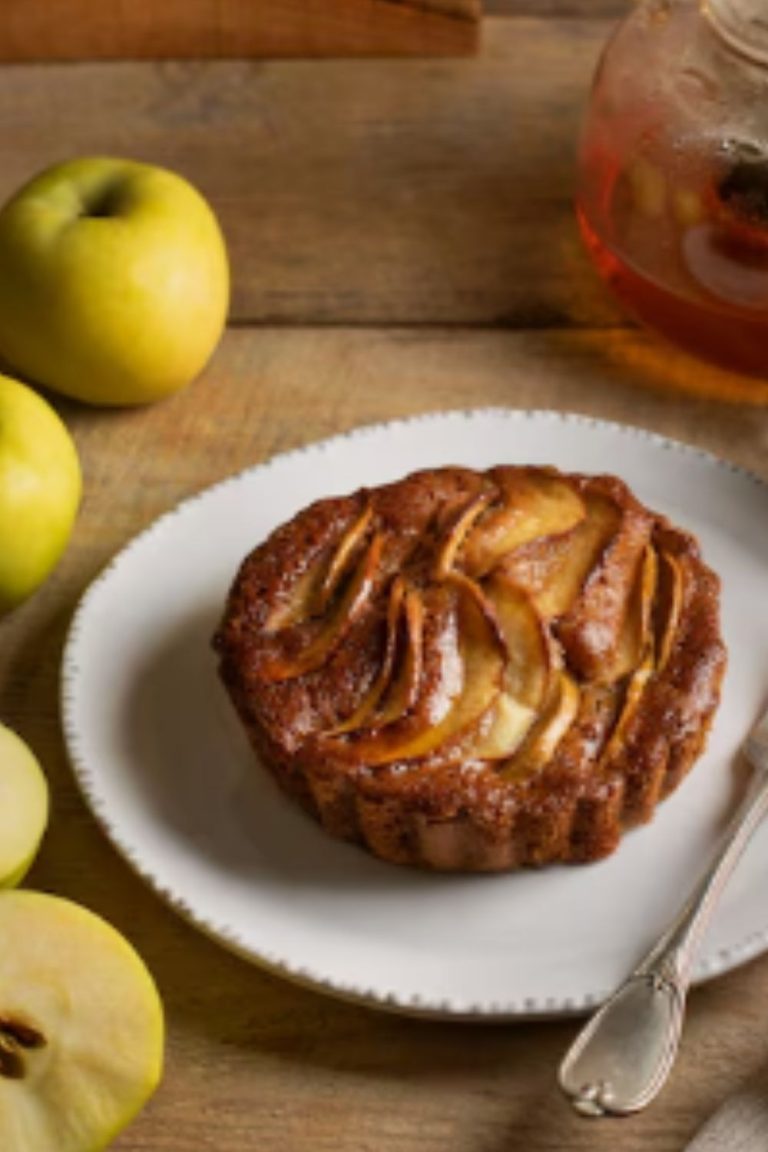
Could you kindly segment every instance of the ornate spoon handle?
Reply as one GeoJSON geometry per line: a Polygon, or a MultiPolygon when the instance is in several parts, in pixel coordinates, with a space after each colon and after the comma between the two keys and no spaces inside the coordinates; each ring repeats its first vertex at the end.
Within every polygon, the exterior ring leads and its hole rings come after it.
{"type": "Polygon", "coordinates": [[[559,1084],[577,1111],[586,1116],[622,1115],[642,1110],[662,1088],[674,1063],[680,1039],[691,972],[697,948],[724,887],[749,840],[768,809],[768,756],[750,755],[759,771],[726,836],[720,851],[676,919],[626,981],[590,1020],[566,1055],[559,1072],[559,1084]]]}

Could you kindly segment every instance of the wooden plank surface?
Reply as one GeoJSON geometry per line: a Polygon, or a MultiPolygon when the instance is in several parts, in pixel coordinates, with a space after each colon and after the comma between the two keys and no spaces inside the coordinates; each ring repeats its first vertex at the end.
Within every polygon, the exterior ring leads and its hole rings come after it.
{"type": "Polygon", "coordinates": [[[506,16],[535,16],[541,18],[552,16],[563,17],[580,17],[586,19],[593,19],[603,17],[620,18],[631,10],[635,0],[483,0],[483,11],[489,16],[501,15],[506,16]]]}
{"type": "Polygon", "coordinates": [[[82,452],[87,494],[73,543],[58,572],[30,603],[0,625],[0,715],[18,728],[40,755],[53,782],[54,821],[30,883],[80,900],[113,920],[137,944],[159,979],[170,1017],[166,1082],[150,1108],[114,1147],[122,1152],[323,1152],[647,1152],[675,1152],[727,1091],[766,1059],[765,1031],[768,961],[760,961],[695,993],[675,1081],[648,1114],[622,1124],[598,1126],[575,1119],[557,1096],[553,1070],[574,1029],[570,1022],[488,1029],[402,1021],[346,1006],[280,982],[233,958],[182,924],[118,859],[79,798],[62,750],[58,700],[61,647],[78,596],[119,546],[180,498],[272,454],[362,423],[433,410],[491,405],[567,409],[638,424],[717,452],[768,477],[768,412],[660,392],[649,369],[657,350],[644,336],[623,332],[500,332],[285,328],[231,331],[206,376],[174,399],[144,411],[106,412],[59,404],[82,452]]]}
{"type": "Polygon", "coordinates": [[[234,274],[233,320],[238,323],[425,323],[545,326],[616,324],[621,317],[598,284],[582,252],[572,212],[577,131],[592,69],[608,27],[603,21],[488,19],[481,55],[465,61],[310,62],[35,66],[0,70],[0,199],[42,165],[64,155],[117,152],[178,168],[204,189],[221,216],[232,254],[234,274]]]}
{"type": "Polygon", "coordinates": [[[162,0],[134,0],[129,4],[107,0],[4,0],[0,33],[0,59],[9,61],[40,60],[137,59],[245,57],[411,56],[460,55],[474,51],[478,42],[479,0],[162,0]]]}
{"type": "Polygon", "coordinates": [[[99,412],[59,403],[83,456],[87,492],[77,531],[62,566],[32,601],[0,624],[0,715],[30,741],[52,778],[54,821],[29,883],[77,899],[112,919],[138,946],[158,978],[170,1019],[167,1073],[154,1103],[115,1145],[116,1152],[570,1152],[678,1152],[728,1092],[753,1075],[766,1076],[765,1005],[768,1000],[768,960],[760,960],[694,993],[680,1062],[672,1082],[648,1113],[619,1124],[589,1124],[574,1117],[558,1096],[553,1073],[575,1026],[567,1022],[487,1029],[398,1020],[325,999],[262,974],[187,928],[150,893],[109,846],[80,798],[64,755],[58,709],[61,649],[77,598],[118,548],[180,498],[279,451],[364,423],[446,408],[489,405],[562,409],[624,421],[687,440],[768,477],[768,408],[692,397],[691,388],[768,401],[768,386],[737,385],[627,328],[582,256],[571,215],[575,141],[591,70],[618,4],[601,0],[489,0],[508,14],[487,19],[482,53],[468,61],[75,65],[0,67],[0,199],[41,166],[68,155],[98,152],[127,154],[178,168],[202,186],[223,219],[234,261],[234,324],[204,378],[165,404],[136,412],[99,412]]]}
{"type": "Polygon", "coordinates": [[[228,955],[181,923],[119,860],[80,801],[62,747],[58,715],[58,669],[62,645],[76,600],[114,551],[159,514],[202,487],[284,449],[364,423],[438,409],[490,405],[553,407],[623,420],[687,440],[768,476],[768,412],[660,392],[647,368],[654,346],[634,333],[264,329],[231,331],[205,377],[165,404],[134,412],[98,412],[63,403],[59,407],[76,437],[84,463],[87,495],[75,537],[61,569],[31,602],[0,625],[0,716],[17,726],[43,760],[53,782],[54,822],[29,883],[78,899],[112,919],[138,946],[156,974],[169,1012],[167,1078],[151,1107],[114,1147],[124,1152],[324,1152],[634,1152],[676,1152],[728,1090],[766,1061],[764,1005],[768,996],[768,961],[761,961],[694,993],[681,1061],[672,1084],[648,1114],[620,1124],[594,1125],[575,1119],[556,1094],[553,1071],[575,1027],[568,1022],[487,1029],[399,1020],[337,1003],[273,979],[228,955]]]}

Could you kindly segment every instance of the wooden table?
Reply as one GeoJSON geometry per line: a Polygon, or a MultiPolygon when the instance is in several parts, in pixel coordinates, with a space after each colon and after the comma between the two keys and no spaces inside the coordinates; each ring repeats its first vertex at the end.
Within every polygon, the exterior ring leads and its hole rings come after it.
{"type": "Polygon", "coordinates": [[[480,405],[566,409],[634,423],[699,445],[768,476],[768,409],[687,396],[692,378],[713,389],[719,379],[627,327],[587,266],[570,211],[577,123],[596,55],[621,0],[494,0],[479,58],[467,61],[25,66],[0,70],[0,196],[52,160],[77,153],[121,153],[178,168],[204,189],[220,215],[231,247],[234,278],[232,324],[207,373],[180,396],[144,411],[106,412],[59,403],[83,456],[87,492],[76,535],[59,571],[28,604],[0,624],[0,712],[35,748],[52,779],[55,819],[29,883],[76,899],[108,917],[136,943],[157,977],[168,1011],[167,1071],[161,1092],[115,1147],[126,1152],[514,1152],[676,1152],[722,1097],[768,1061],[768,960],[758,961],[694,993],[682,1055],[672,1084],[648,1113],[620,1124],[593,1125],[576,1119],[558,1097],[553,1072],[574,1027],[570,1022],[487,1028],[418,1022],[379,1015],[298,989],[236,959],[184,925],[138,880],[102,835],[78,793],[64,753],[56,694],[63,641],[77,598],[118,547],[182,497],[279,451],[367,422],[424,411],[480,405]]]}

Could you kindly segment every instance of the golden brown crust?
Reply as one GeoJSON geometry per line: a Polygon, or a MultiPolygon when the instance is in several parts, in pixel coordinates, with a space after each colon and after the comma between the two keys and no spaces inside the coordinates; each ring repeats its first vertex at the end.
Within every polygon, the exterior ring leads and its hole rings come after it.
{"type": "Polygon", "coordinates": [[[648,819],[701,753],[718,701],[726,654],[719,631],[719,581],[702,560],[695,540],[644,507],[616,477],[566,476],[553,469],[501,467],[482,473],[456,467],[425,471],[388,486],[314,504],[275,532],[242,563],[215,639],[222,677],[257,752],[282,787],[337,836],[360,842],[385,860],[442,869],[492,870],[601,857],[614,850],[625,827],[648,819]]]}

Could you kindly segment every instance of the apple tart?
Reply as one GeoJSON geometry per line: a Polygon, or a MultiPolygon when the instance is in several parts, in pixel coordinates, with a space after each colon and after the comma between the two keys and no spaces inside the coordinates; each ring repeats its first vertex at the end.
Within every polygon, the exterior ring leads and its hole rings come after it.
{"type": "Polygon", "coordinates": [[[392,484],[316,503],[279,528],[246,558],[234,581],[214,642],[224,683],[259,757],[281,785],[334,835],[360,843],[384,860],[438,869],[488,871],[603,857],[615,849],[625,828],[648,819],[701,753],[718,700],[726,656],[719,625],[719,580],[702,560],[696,540],[641,504],[622,481],[610,476],[566,475],[552,468],[502,466],[481,472],[455,467],[418,472],[392,484]]]}

